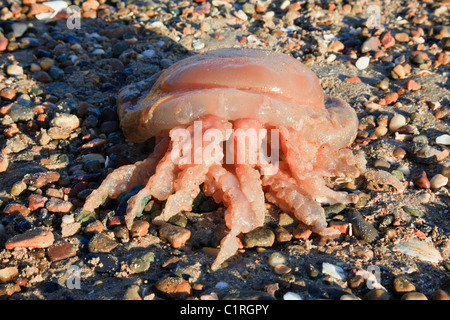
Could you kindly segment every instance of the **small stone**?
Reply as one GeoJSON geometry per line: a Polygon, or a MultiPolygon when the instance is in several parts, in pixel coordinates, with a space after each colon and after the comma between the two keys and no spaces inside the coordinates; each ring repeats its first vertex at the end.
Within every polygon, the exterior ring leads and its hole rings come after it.
{"type": "Polygon", "coordinates": [[[413,177],[413,182],[416,187],[424,189],[428,189],[431,187],[430,182],[427,177],[427,175],[425,171],[423,171],[413,177]]]}
{"type": "Polygon", "coordinates": [[[283,264],[279,264],[274,267],[274,272],[279,275],[284,275],[288,274],[291,270],[291,268],[283,264]]]}
{"type": "Polygon", "coordinates": [[[397,293],[401,293],[403,294],[408,292],[412,292],[416,290],[416,287],[404,276],[399,276],[395,278],[393,283],[395,292],[397,293]]]}
{"type": "Polygon", "coordinates": [[[352,78],[348,78],[344,80],[344,82],[349,83],[361,83],[361,79],[358,77],[350,77],[352,78]]]}
{"type": "Polygon", "coordinates": [[[406,89],[413,91],[417,91],[417,90],[421,89],[421,85],[419,84],[415,81],[411,79],[406,82],[406,86],[405,84],[406,89]]]}
{"type": "Polygon", "coordinates": [[[0,97],[5,100],[11,101],[15,98],[16,94],[16,90],[15,90],[11,88],[5,88],[0,91],[0,97]]]}
{"type": "Polygon", "coordinates": [[[6,73],[9,75],[14,76],[18,76],[23,74],[23,67],[20,66],[15,64],[11,64],[13,65],[8,65],[7,70],[6,68],[6,73]]]}
{"type": "Polygon", "coordinates": [[[173,225],[169,223],[166,223],[160,227],[159,232],[159,236],[163,241],[167,241],[175,248],[179,248],[185,245],[186,241],[190,239],[191,233],[189,230],[178,226],[173,225]]]}
{"type": "Polygon", "coordinates": [[[106,253],[91,253],[85,256],[85,260],[87,265],[94,267],[94,270],[99,273],[109,275],[114,275],[119,269],[119,262],[118,258],[110,254],[106,253]]]}
{"type": "Polygon", "coordinates": [[[0,34],[0,52],[2,52],[6,50],[8,46],[8,44],[9,42],[7,38],[0,34]]]}
{"type": "Polygon", "coordinates": [[[431,189],[438,189],[448,184],[449,178],[441,174],[435,174],[430,180],[430,185],[431,189]]]}
{"type": "Polygon", "coordinates": [[[417,292],[408,292],[410,293],[405,293],[401,298],[401,300],[428,300],[428,299],[423,293],[417,292]]]}
{"type": "Polygon", "coordinates": [[[77,222],[72,222],[74,223],[62,223],[61,226],[61,236],[64,238],[72,236],[78,233],[81,229],[81,223],[77,222]]]}
{"type": "Polygon", "coordinates": [[[387,49],[395,45],[396,42],[394,37],[392,37],[391,32],[392,31],[387,31],[389,32],[384,33],[382,37],[381,38],[381,42],[386,49],[387,49]]]}
{"type": "Polygon", "coordinates": [[[261,247],[271,247],[273,244],[275,240],[275,235],[272,230],[262,227],[254,230],[244,235],[244,247],[246,248],[261,247]]]}
{"type": "Polygon", "coordinates": [[[57,198],[52,197],[47,201],[45,206],[48,211],[50,212],[59,213],[68,213],[73,209],[73,205],[71,202],[67,201],[57,198]]]}
{"type": "Polygon", "coordinates": [[[450,300],[450,295],[445,291],[441,289],[437,289],[433,294],[431,298],[431,300],[450,300]]]}
{"type": "Polygon", "coordinates": [[[191,286],[188,281],[185,280],[178,277],[168,277],[159,281],[156,285],[156,289],[161,292],[168,295],[172,298],[179,299],[183,299],[191,294],[191,286]]]}
{"type": "Polygon", "coordinates": [[[390,294],[386,291],[382,289],[371,289],[366,295],[366,299],[369,300],[390,300],[390,294]]]}
{"type": "Polygon", "coordinates": [[[5,267],[7,268],[0,269],[0,282],[5,283],[9,281],[12,281],[19,273],[19,271],[17,267],[5,267]]]}
{"type": "Polygon", "coordinates": [[[44,186],[49,183],[53,183],[57,182],[60,178],[60,174],[57,172],[52,171],[48,171],[46,172],[42,172],[30,174],[26,174],[23,179],[24,182],[28,185],[36,188],[40,188],[44,186]]]}
{"type": "MultiPolygon", "coordinates": [[[[384,98],[383,97],[385,105],[389,105],[394,103],[397,102],[397,101],[399,97],[398,93],[395,92],[391,92],[391,93],[386,94],[384,98]]],[[[381,100],[380,103],[381,105],[381,100]]]]}
{"type": "Polygon", "coordinates": [[[23,181],[19,181],[15,183],[14,183],[11,189],[10,193],[15,196],[19,196],[22,192],[26,190],[27,186],[23,181]]]}
{"type": "Polygon", "coordinates": [[[52,245],[54,241],[54,236],[51,231],[39,228],[35,228],[37,229],[32,229],[28,230],[21,234],[16,235],[11,238],[6,242],[5,247],[8,251],[18,247],[25,248],[46,248],[52,245]]]}
{"type": "Polygon", "coordinates": [[[13,104],[13,105],[9,113],[9,115],[12,119],[14,122],[25,121],[23,122],[33,120],[34,117],[36,113],[34,109],[30,107],[21,105],[22,104],[13,104]]]}
{"type": "Polygon", "coordinates": [[[370,58],[368,57],[361,57],[356,61],[355,65],[357,69],[362,70],[366,69],[369,66],[370,62],[370,58]]]}
{"type": "Polygon", "coordinates": [[[269,256],[269,260],[268,261],[270,266],[274,267],[277,265],[281,264],[285,264],[287,260],[285,256],[282,254],[278,252],[274,252],[269,256]]]}
{"type": "Polygon", "coordinates": [[[393,73],[401,79],[405,78],[406,74],[406,72],[403,66],[399,64],[395,66],[392,71],[393,71],[393,73]]]}
{"type": "Polygon", "coordinates": [[[69,242],[59,242],[55,244],[54,244],[48,248],[47,254],[49,258],[52,262],[63,260],[75,256],[77,252],[76,247],[74,246],[69,242]]]}
{"type": "Polygon", "coordinates": [[[93,235],[97,233],[101,233],[105,228],[101,221],[97,220],[95,220],[87,225],[84,230],[84,233],[87,235],[93,235]]]}
{"type": "Polygon", "coordinates": [[[130,268],[133,273],[140,273],[144,272],[148,270],[152,262],[154,262],[155,256],[156,255],[152,252],[148,252],[140,257],[136,257],[132,259],[129,265],[130,268]]]}
{"type": "Polygon", "coordinates": [[[41,208],[44,208],[45,204],[48,199],[48,198],[39,194],[33,193],[28,198],[28,208],[32,211],[34,211],[41,208]]]}
{"type": "Polygon", "coordinates": [[[7,170],[8,166],[9,163],[7,158],[4,154],[0,152],[0,173],[3,172],[5,172],[7,170]]]}
{"type": "Polygon", "coordinates": [[[408,42],[410,39],[408,35],[409,34],[403,33],[397,33],[394,37],[396,41],[404,43],[408,42]]]}
{"type": "Polygon", "coordinates": [[[33,76],[36,81],[44,83],[48,83],[53,82],[53,78],[45,71],[38,71],[34,73],[33,76]]]}
{"type": "Polygon", "coordinates": [[[16,214],[18,213],[24,215],[28,215],[30,212],[30,210],[25,206],[21,204],[17,203],[9,203],[3,210],[3,214],[16,214]]]}
{"type": "Polygon", "coordinates": [[[117,247],[118,243],[113,239],[112,239],[104,233],[96,233],[90,240],[88,244],[88,248],[89,252],[94,253],[108,253],[112,251],[113,249],[117,247]]]}
{"type": "Polygon", "coordinates": [[[350,224],[346,222],[342,221],[337,221],[333,220],[329,222],[329,227],[335,229],[339,231],[343,234],[348,234],[350,229],[350,224]]]}
{"type": "Polygon", "coordinates": [[[410,158],[416,162],[427,164],[435,163],[440,161],[444,159],[448,154],[448,150],[441,151],[427,144],[423,143],[416,142],[412,142],[408,144],[408,148],[407,150],[410,158]]]}
{"type": "Polygon", "coordinates": [[[423,212],[420,211],[413,208],[409,206],[405,206],[401,209],[403,209],[403,211],[411,216],[415,217],[420,218],[424,215],[423,212]]]}
{"type": "Polygon", "coordinates": [[[337,52],[342,51],[345,47],[345,45],[340,41],[336,40],[331,42],[328,47],[329,51],[337,53],[337,52]]]}
{"type": "Polygon", "coordinates": [[[49,68],[48,73],[52,79],[57,80],[59,80],[64,77],[64,70],[54,65],[49,68]]]}
{"type": "Polygon", "coordinates": [[[131,231],[131,236],[134,237],[140,237],[145,236],[148,232],[150,226],[149,222],[142,220],[136,220],[134,222],[130,231],[131,231]]]}
{"type": "Polygon", "coordinates": [[[390,120],[389,125],[389,130],[390,132],[394,132],[398,130],[398,129],[406,124],[406,119],[403,115],[399,114],[397,114],[390,120]]]}
{"type": "Polygon", "coordinates": [[[378,37],[370,37],[362,44],[361,48],[361,52],[364,53],[372,51],[379,51],[381,46],[381,43],[378,37]]]}
{"type": "Polygon", "coordinates": [[[39,66],[41,70],[48,71],[52,65],[53,66],[55,63],[55,62],[52,58],[46,57],[45,57],[41,59],[39,63],[39,66]]]}
{"type": "Polygon", "coordinates": [[[51,123],[49,124],[53,127],[57,127],[71,131],[79,127],[80,123],[79,119],[76,115],[68,114],[62,114],[52,119],[51,123]]]}
{"type": "Polygon", "coordinates": [[[140,289],[138,285],[131,285],[126,291],[126,292],[123,299],[126,300],[135,300],[137,301],[142,300],[141,296],[139,295],[139,291],[140,289]]]}

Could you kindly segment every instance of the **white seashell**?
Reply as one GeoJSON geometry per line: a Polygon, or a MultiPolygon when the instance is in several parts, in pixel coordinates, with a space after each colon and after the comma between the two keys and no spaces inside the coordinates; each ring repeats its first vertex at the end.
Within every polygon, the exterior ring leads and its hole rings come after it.
{"type": "Polygon", "coordinates": [[[439,136],[436,138],[436,142],[437,144],[446,145],[450,145],[450,135],[446,134],[439,136]]]}
{"type": "Polygon", "coordinates": [[[284,293],[283,300],[302,300],[302,298],[297,294],[293,292],[287,292],[285,295],[284,293]]]}
{"type": "Polygon", "coordinates": [[[346,277],[345,272],[342,268],[332,264],[324,262],[323,264],[322,262],[322,273],[330,276],[339,280],[340,280],[344,281],[346,277]]]}
{"type": "Polygon", "coordinates": [[[356,69],[362,70],[366,69],[369,65],[370,61],[370,57],[361,57],[356,61],[355,66],[358,68],[356,69]]]}
{"type": "Polygon", "coordinates": [[[417,240],[411,240],[398,244],[391,249],[395,252],[400,252],[419,259],[425,261],[433,263],[438,263],[443,260],[443,259],[439,251],[433,245],[423,241],[417,240]]]}
{"type": "Polygon", "coordinates": [[[67,8],[69,4],[65,1],[58,0],[56,1],[52,1],[41,3],[43,4],[48,7],[49,7],[54,10],[54,12],[42,13],[40,13],[35,16],[37,20],[42,20],[51,19],[57,15],[60,11],[67,8]]]}

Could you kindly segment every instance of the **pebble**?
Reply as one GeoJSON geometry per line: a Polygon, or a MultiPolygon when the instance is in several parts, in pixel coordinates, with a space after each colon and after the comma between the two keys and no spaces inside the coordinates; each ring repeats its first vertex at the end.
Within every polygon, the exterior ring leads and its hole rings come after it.
{"type": "Polygon", "coordinates": [[[72,203],[71,202],[60,199],[58,198],[52,197],[46,202],[45,207],[49,212],[60,213],[69,213],[74,207],[72,203]]]}
{"type": "Polygon", "coordinates": [[[386,291],[382,289],[371,289],[366,295],[366,299],[369,300],[390,300],[391,297],[389,293],[386,291]]]}
{"type": "Polygon", "coordinates": [[[150,267],[151,263],[153,263],[155,258],[155,254],[152,252],[148,252],[143,255],[139,257],[134,257],[129,264],[130,270],[134,273],[141,273],[147,271],[150,267]]]}
{"type": "Polygon", "coordinates": [[[60,179],[60,175],[58,172],[52,171],[49,171],[45,172],[41,172],[37,173],[27,174],[24,176],[23,181],[28,185],[36,188],[40,188],[50,183],[54,183],[58,181],[60,179]]]}
{"type": "Polygon", "coordinates": [[[435,174],[430,180],[430,185],[431,189],[438,189],[444,186],[446,186],[449,180],[449,178],[441,174],[435,174]]]}
{"type": "Polygon", "coordinates": [[[135,220],[130,231],[132,237],[140,237],[145,236],[148,232],[150,226],[149,222],[142,220],[135,220]]]}
{"type": "Polygon", "coordinates": [[[105,253],[91,253],[85,256],[85,260],[87,265],[94,267],[94,270],[99,273],[109,275],[114,275],[119,269],[119,259],[111,254],[105,253]]]}
{"type": "Polygon", "coordinates": [[[372,51],[379,51],[381,46],[381,43],[378,37],[370,37],[366,40],[365,40],[361,47],[361,52],[364,53],[372,51]]]}
{"type": "Polygon", "coordinates": [[[54,241],[54,236],[51,231],[40,228],[37,228],[28,230],[21,234],[16,235],[6,241],[5,247],[7,250],[11,250],[15,248],[46,248],[52,245],[54,241]]]}
{"type": "Polygon", "coordinates": [[[34,73],[33,76],[38,82],[47,83],[53,82],[53,78],[45,71],[38,71],[34,73]]]}
{"type": "Polygon", "coordinates": [[[243,243],[245,248],[262,247],[271,247],[273,244],[275,240],[275,235],[273,231],[267,228],[261,227],[260,227],[244,235],[244,239],[243,243]]]}
{"type": "Polygon", "coordinates": [[[0,269],[0,282],[5,283],[13,280],[19,273],[19,271],[17,267],[5,267],[7,268],[0,269]]]}
{"type": "Polygon", "coordinates": [[[0,173],[3,172],[5,172],[7,170],[9,162],[6,156],[7,155],[4,155],[1,151],[0,153],[0,173]]]}
{"type": "Polygon", "coordinates": [[[388,31],[384,33],[380,40],[383,46],[387,49],[395,45],[396,41],[394,37],[391,35],[391,31],[388,31]]]}
{"type": "Polygon", "coordinates": [[[97,233],[101,233],[105,228],[101,221],[97,220],[94,221],[85,226],[84,233],[87,235],[93,235],[97,233]]]}
{"type": "Polygon", "coordinates": [[[175,299],[183,299],[187,297],[191,294],[191,286],[188,281],[178,277],[168,277],[159,281],[156,285],[156,289],[161,292],[175,299]]]}
{"type": "Polygon", "coordinates": [[[409,34],[403,33],[396,33],[394,37],[396,41],[404,43],[408,42],[410,39],[408,35],[409,34]]]}
{"type": "Polygon", "coordinates": [[[15,183],[14,183],[11,189],[10,193],[15,196],[19,196],[22,192],[26,190],[27,186],[23,181],[19,181],[15,183]]]}
{"type": "Polygon", "coordinates": [[[4,100],[12,101],[15,97],[17,92],[16,91],[15,89],[9,88],[5,88],[0,91],[0,97],[4,100]]]}
{"type": "MultiPolygon", "coordinates": [[[[394,92],[390,92],[392,93],[387,93],[383,99],[385,105],[389,105],[394,103],[397,102],[397,101],[399,97],[398,93],[394,92]]],[[[380,104],[382,104],[382,101],[380,101],[380,104]]]]}
{"type": "Polygon", "coordinates": [[[24,105],[14,103],[9,113],[9,115],[12,119],[14,122],[25,121],[23,122],[33,120],[36,113],[36,112],[33,107],[23,106],[24,105]]]}
{"type": "Polygon", "coordinates": [[[8,65],[7,70],[6,68],[6,73],[9,75],[14,76],[18,76],[23,74],[23,67],[15,64],[11,64],[13,65],[8,65]]]}
{"type": "Polygon", "coordinates": [[[345,47],[345,46],[341,41],[335,40],[337,41],[332,41],[329,45],[328,49],[332,52],[336,52],[335,53],[342,51],[345,47]]]}
{"type": "Polygon", "coordinates": [[[285,264],[287,261],[286,257],[282,254],[278,252],[273,252],[269,257],[269,258],[268,262],[270,266],[274,267],[277,265],[281,264],[285,264]]]}
{"type": "Polygon", "coordinates": [[[448,155],[448,151],[442,151],[427,144],[418,142],[412,142],[408,144],[407,149],[410,158],[416,162],[426,164],[436,163],[436,162],[440,161],[448,155]]]}
{"type": "Polygon", "coordinates": [[[302,300],[301,296],[296,293],[289,291],[283,295],[283,300],[302,300]]]}
{"type": "Polygon", "coordinates": [[[405,86],[406,88],[407,89],[412,91],[416,91],[420,89],[421,89],[421,85],[416,82],[416,81],[412,79],[407,81],[405,86]]]}
{"type": "Polygon", "coordinates": [[[0,52],[2,52],[6,50],[8,46],[8,44],[9,42],[7,38],[0,34],[0,52]]]}
{"type": "Polygon", "coordinates": [[[437,289],[433,294],[431,298],[431,300],[450,300],[450,295],[445,291],[441,289],[437,289]]]}
{"type": "Polygon", "coordinates": [[[167,241],[175,248],[179,248],[185,245],[185,244],[189,239],[191,235],[191,233],[188,229],[181,227],[173,225],[170,223],[166,223],[160,227],[159,232],[159,236],[163,241],[167,241]]]}
{"type": "Polygon", "coordinates": [[[428,300],[428,299],[423,293],[417,292],[410,292],[408,293],[404,293],[406,294],[402,295],[401,300],[428,300]]]}
{"type": "Polygon", "coordinates": [[[72,257],[76,256],[77,251],[75,246],[73,245],[69,242],[62,241],[51,245],[48,249],[47,254],[49,258],[52,262],[63,260],[72,257]]]}
{"type": "Polygon", "coordinates": [[[93,236],[90,240],[88,244],[88,248],[89,252],[94,253],[108,253],[110,252],[117,247],[118,243],[113,239],[102,232],[103,233],[98,233],[93,236]]]}
{"type": "Polygon", "coordinates": [[[51,120],[50,125],[53,127],[57,127],[71,131],[79,127],[80,123],[80,122],[79,118],[75,115],[69,114],[62,114],[57,116],[51,120]]]}
{"type": "Polygon", "coordinates": [[[402,294],[410,292],[416,291],[416,287],[404,276],[399,276],[394,279],[393,286],[396,293],[400,293],[402,294]]]}
{"type": "Polygon", "coordinates": [[[3,210],[3,214],[15,214],[20,213],[18,214],[26,215],[30,214],[30,210],[24,205],[19,203],[8,203],[3,210]]]}
{"type": "Polygon", "coordinates": [[[423,171],[413,177],[413,182],[416,187],[424,189],[428,189],[431,187],[430,182],[425,171],[423,171]]]}
{"type": "Polygon", "coordinates": [[[361,57],[356,61],[355,65],[357,69],[362,70],[366,69],[369,66],[370,62],[370,57],[361,57]]]}
{"type": "Polygon", "coordinates": [[[390,132],[394,132],[396,131],[403,126],[406,125],[406,119],[403,115],[399,114],[397,114],[390,120],[389,125],[389,130],[390,132]]]}
{"type": "Polygon", "coordinates": [[[141,296],[139,295],[139,291],[140,289],[138,285],[131,285],[126,291],[123,299],[126,300],[135,300],[137,301],[142,300],[141,296]]]}

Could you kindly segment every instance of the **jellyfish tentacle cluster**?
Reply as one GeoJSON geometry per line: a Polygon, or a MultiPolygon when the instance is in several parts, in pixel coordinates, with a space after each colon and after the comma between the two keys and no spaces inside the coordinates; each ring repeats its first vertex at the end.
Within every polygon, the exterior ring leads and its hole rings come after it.
{"type": "Polygon", "coordinates": [[[324,210],[320,204],[349,203],[356,201],[355,195],[333,190],[327,186],[325,178],[355,179],[365,171],[365,158],[348,148],[356,137],[358,119],[353,108],[340,99],[324,95],[318,79],[312,71],[294,58],[278,53],[256,49],[222,49],[180,60],[156,77],[124,88],[118,95],[118,111],[123,132],[129,141],[139,143],[156,136],[158,141],[153,152],[146,160],[115,169],[86,200],[83,210],[94,211],[107,197],[114,198],[138,185],[144,187],[129,200],[125,220],[129,229],[151,196],[165,203],[162,213],[152,221],[155,225],[162,225],[179,212],[192,210],[192,202],[201,191],[226,207],[224,219],[229,232],[221,241],[219,252],[211,267],[215,271],[242,246],[238,237],[263,225],[267,202],[274,204],[284,211],[292,213],[302,223],[325,240],[340,237],[340,232],[327,226],[324,210]]]}

